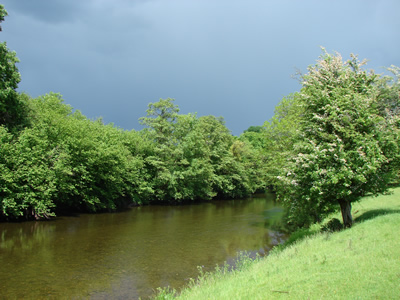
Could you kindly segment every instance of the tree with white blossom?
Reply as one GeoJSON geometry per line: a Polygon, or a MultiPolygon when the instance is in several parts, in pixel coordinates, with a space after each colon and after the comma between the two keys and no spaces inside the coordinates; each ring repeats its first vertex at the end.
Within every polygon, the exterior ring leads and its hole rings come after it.
{"type": "Polygon", "coordinates": [[[301,137],[295,145],[296,155],[285,175],[279,178],[282,184],[278,191],[278,195],[289,208],[289,221],[295,226],[304,226],[317,221],[340,206],[344,227],[351,227],[353,222],[351,211],[351,204],[366,195],[376,195],[387,191],[390,181],[398,166],[399,154],[399,129],[389,124],[379,112],[377,101],[378,92],[376,83],[379,78],[373,71],[367,71],[362,68],[366,61],[361,62],[353,54],[350,60],[344,61],[339,53],[329,54],[323,48],[323,53],[315,65],[308,67],[308,73],[302,76],[302,89],[300,93],[300,100],[304,110],[301,127],[302,131],[301,137]]]}

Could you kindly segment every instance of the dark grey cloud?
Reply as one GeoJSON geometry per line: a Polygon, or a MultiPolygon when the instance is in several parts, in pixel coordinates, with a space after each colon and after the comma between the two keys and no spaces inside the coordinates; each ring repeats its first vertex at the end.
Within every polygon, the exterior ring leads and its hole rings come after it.
{"type": "Polygon", "coordinates": [[[42,0],[38,1],[26,0],[15,0],[11,1],[2,1],[6,6],[7,10],[20,13],[45,22],[56,23],[72,20],[70,19],[73,18],[82,10],[85,5],[86,1],[76,0],[70,0],[66,1],[62,0],[42,0]]]}
{"type": "Polygon", "coordinates": [[[22,77],[20,89],[36,96],[52,91],[63,94],[66,102],[90,117],[103,116],[105,120],[127,129],[140,128],[138,118],[144,115],[148,103],[169,97],[175,98],[183,113],[196,112],[200,115],[210,114],[225,117],[228,126],[236,135],[252,125],[260,125],[271,117],[275,106],[283,96],[300,89],[296,80],[291,79],[297,68],[305,72],[308,65],[313,64],[321,52],[319,46],[325,46],[329,52],[338,51],[347,59],[350,53],[358,53],[361,59],[370,59],[369,67],[379,71],[381,66],[400,65],[399,44],[400,18],[396,18],[400,2],[393,0],[372,1],[358,0],[321,1],[313,0],[300,1],[230,0],[155,0],[147,1],[111,0],[72,1],[51,0],[2,0],[10,15],[3,24],[3,31],[0,35],[17,54],[21,61],[19,67],[22,77]]]}

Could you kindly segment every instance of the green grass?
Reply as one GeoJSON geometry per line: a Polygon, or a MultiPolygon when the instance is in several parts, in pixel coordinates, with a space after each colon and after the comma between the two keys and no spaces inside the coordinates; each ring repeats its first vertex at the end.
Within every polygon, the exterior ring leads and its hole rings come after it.
{"type": "MultiPolygon", "coordinates": [[[[305,233],[298,234],[297,240],[292,240],[290,244],[274,251],[267,257],[253,262],[243,261],[242,266],[237,270],[229,272],[223,268],[207,274],[203,274],[180,293],[177,299],[399,299],[400,295],[400,188],[396,188],[393,194],[370,198],[365,198],[360,202],[353,205],[353,211],[355,223],[352,228],[333,233],[321,231],[321,224],[315,224],[305,233]]],[[[174,299],[174,294],[161,290],[157,299],[174,299]]],[[[340,214],[334,214],[325,220],[325,224],[333,217],[340,219],[340,214]]]]}

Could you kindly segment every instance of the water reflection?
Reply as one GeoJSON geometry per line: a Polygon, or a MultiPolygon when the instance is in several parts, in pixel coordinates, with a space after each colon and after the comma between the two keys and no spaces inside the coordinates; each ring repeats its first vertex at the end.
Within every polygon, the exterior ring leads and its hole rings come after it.
{"type": "Polygon", "coordinates": [[[232,260],[238,251],[247,251],[264,254],[274,245],[282,241],[285,236],[269,228],[280,222],[282,211],[274,202],[270,194],[269,197],[255,197],[251,199],[213,202],[201,204],[169,207],[165,206],[137,207],[121,213],[90,215],[82,215],[78,217],[65,217],[49,222],[34,222],[14,224],[0,224],[0,296],[10,298],[35,298],[52,297],[105,299],[110,297],[125,299],[134,299],[151,295],[155,287],[168,285],[178,288],[197,275],[197,266],[202,265],[207,269],[211,269],[227,260],[232,260]]]}

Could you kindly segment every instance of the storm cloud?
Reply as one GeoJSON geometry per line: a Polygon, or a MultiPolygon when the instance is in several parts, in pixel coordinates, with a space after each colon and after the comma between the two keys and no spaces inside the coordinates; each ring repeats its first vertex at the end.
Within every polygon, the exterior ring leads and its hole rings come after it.
{"type": "Polygon", "coordinates": [[[368,67],[382,73],[384,66],[399,65],[400,21],[397,15],[400,10],[400,2],[395,0],[369,1],[289,1],[233,0],[229,1],[191,0],[144,0],[140,1],[118,0],[65,1],[59,0],[2,0],[9,14],[2,26],[1,40],[7,41],[8,47],[16,52],[21,61],[18,66],[22,76],[20,89],[35,97],[52,91],[61,93],[67,103],[92,118],[101,117],[105,120],[125,129],[140,129],[138,118],[145,115],[147,104],[168,97],[175,98],[183,113],[196,112],[200,115],[223,116],[234,134],[239,134],[252,125],[261,125],[273,115],[275,105],[285,96],[300,89],[298,82],[291,78],[297,68],[306,73],[307,66],[314,63],[321,53],[320,46],[324,46],[329,52],[338,51],[347,59],[350,53],[359,54],[360,59],[368,58],[368,67]]]}

